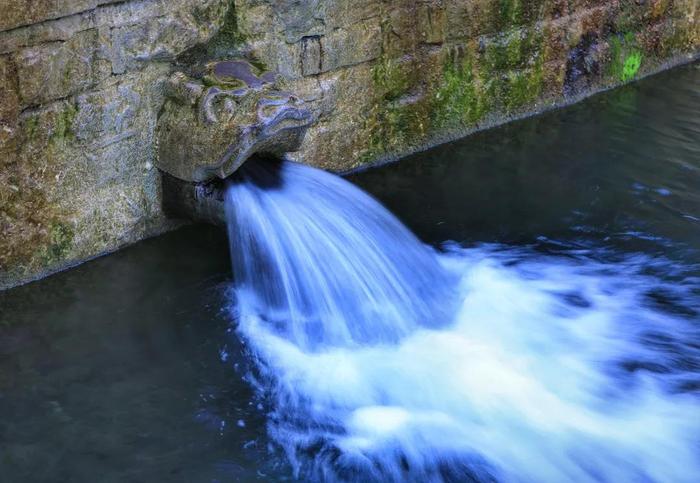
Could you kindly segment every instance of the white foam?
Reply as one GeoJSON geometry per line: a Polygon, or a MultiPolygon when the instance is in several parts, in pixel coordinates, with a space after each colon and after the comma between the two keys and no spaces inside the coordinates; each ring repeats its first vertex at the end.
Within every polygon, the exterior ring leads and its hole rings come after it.
{"type": "MultiPolygon", "coordinates": [[[[261,366],[261,387],[274,400],[269,431],[289,456],[302,479],[343,479],[361,481],[433,481],[495,478],[502,481],[694,481],[699,474],[700,408],[697,397],[668,390],[669,375],[643,371],[632,373],[617,369],[621,360],[679,358],[639,342],[643,334],[651,332],[697,339],[697,331],[689,320],[658,312],[641,304],[641,296],[654,281],[634,273],[646,262],[642,259],[619,265],[574,262],[482,246],[474,249],[454,249],[436,260],[448,274],[456,275],[456,308],[450,324],[436,326],[429,321],[420,321],[398,339],[342,344],[335,339],[310,347],[276,329],[255,304],[241,303],[247,292],[239,291],[239,333],[249,341],[261,366]],[[509,258],[519,263],[501,263],[509,258]]],[[[367,334],[375,324],[382,328],[381,313],[357,307],[350,321],[347,313],[324,312],[323,325],[359,324],[367,334]]]]}

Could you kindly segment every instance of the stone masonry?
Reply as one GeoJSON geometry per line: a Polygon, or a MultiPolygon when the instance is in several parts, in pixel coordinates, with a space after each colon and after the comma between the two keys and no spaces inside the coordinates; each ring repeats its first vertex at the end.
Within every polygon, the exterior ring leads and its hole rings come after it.
{"type": "Polygon", "coordinates": [[[199,58],[220,59],[243,57],[265,69],[278,72],[289,90],[299,94],[315,117],[301,150],[292,155],[298,161],[341,172],[395,158],[467,133],[571,101],[697,57],[700,46],[700,11],[697,0],[99,0],[7,0],[0,16],[0,289],[34,279],[178,226],[162,214],[155,129],[163,105],[166,81],[177,68],[199,58]]]}

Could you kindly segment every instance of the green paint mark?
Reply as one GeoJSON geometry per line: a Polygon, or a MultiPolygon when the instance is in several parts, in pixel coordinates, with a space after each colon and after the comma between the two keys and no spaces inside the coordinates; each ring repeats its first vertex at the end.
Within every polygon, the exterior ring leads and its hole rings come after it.
{"type": "Polygon", "coordinates": [[[624,82],[629,82],[635,78],[641,66],[643,58],[642,52],[637,48],[636,39],[633,33],[628,32],[623,37],[613,37],[610,41],[610,60],[609,73],[614,80],[624,82]]]}
{"type": "Polygon", "coordinates": [[[624,83],[634,79],[640,68],[642,60],[642,55],[639,51],[635,51],[626,58],[622,70],[621,79],[624,83]]]}

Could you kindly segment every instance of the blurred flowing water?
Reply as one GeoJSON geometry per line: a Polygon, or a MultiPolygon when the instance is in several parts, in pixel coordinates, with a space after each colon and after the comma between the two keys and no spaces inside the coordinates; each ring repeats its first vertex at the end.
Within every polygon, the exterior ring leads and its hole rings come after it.
{"type": "Polygon", "coordinates": [[[232,314],[258,365],[256,385],[270,407],[268,428],[273,439],[284,449],[299,479],[355,481],[693,481],[700,472],[700,400],[690,390],[696,382],[695,368],[676,363],[678,358],[697,361],[700,330],[691,319],[643,305],[647,290],[662,291],[690,304],[685,308],[695,315],[698,302],[692,299],[692,283],[665,283],[642,273],[663,260],[639,255],[611,262],[573,258],[539,255],[525,247],[489,245],[466,248],[450,243],[439,254],[413,237],[389,212],[349,182],[306,165],[257,163],[245,165],[228,189],[226,202],[234,275],[232,314]],[[676,341],[671,352],[664,345],[676,341]]]}
{"type": "Polygon", "coordinates": [[[282,339],[290,341],[304,351],[323,351],[330,347],[361,347],[368,344],[395,343],[423,326],[438,326],[446,322],[453,284],[450,275],[438,264],[433,250],[423,244],[378,203],[348,182],[327,172],[294,163],[277,163],[260,160],[251,163],[237,175],[228,188],[225,200],[235,286],[236,310],[245,314],[258,314],[264,318],[264,325],[282,339]]]}
{"type": "Polygon", "coordinates": [[[228,189],[232,261],[224,235],[208,227],[189,227],[50,278],[0,294],[0,478],[9,481],[249,481],[253,480],[438,481],[693,481],[700,472],[700,98],[700,70],[696,63],[596,97],[571,107],[486,132],[404,159],[400,163],[348,177],[380,201],[402,222],[348,182],[302,166],[250,164],[228,189]]]}

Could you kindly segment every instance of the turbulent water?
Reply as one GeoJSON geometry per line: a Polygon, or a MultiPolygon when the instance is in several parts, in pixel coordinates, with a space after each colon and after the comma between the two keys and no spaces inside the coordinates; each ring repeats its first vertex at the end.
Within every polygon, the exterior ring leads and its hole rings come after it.
{"type": "Polygon", "coordinates": [[[330,174],[295,164],[249,163],[228,188],[226,201],[235,283],[232,306],[238,329],[258,365],[254,383],[270,407],[268,432],[285,453],[301,480],[382,481],[694,481],[700,472],[700,410],[693,364],[700,352],[698,327],[694,316],[700,308],[690,301],[678,315],[639,303],[652,286],[671,300],[696,300],[697,281],[662,282],[648,274],[668,261],[641,255],[620,256],[614,263],[595,262],[585,257],[542,256],[524,249],[489,244],[467,249],[449,243],[439,252],[417,240],[392,214],[352,184],[330,174]]]}

